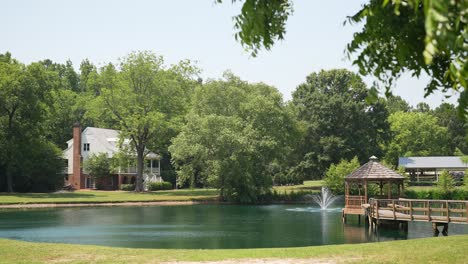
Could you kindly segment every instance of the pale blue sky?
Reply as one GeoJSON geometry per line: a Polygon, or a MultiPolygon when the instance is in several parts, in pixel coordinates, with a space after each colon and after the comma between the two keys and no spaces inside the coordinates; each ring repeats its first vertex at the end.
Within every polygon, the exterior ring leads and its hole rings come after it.
{"type": "MultiPolygon", "coordinates": [[[[342,26],[346,16],[354,14],[365,1],[319,0],[294,0],[294,14],[288,21],[285,40],[276,44],[272,51],[263,51],[255,58],[250,57],[235,40],[232,17],[238,13],[240,5],[227,0],[222,4],[215,4],[213,0],[180,0],[162,1],[140,0],[129,1],[121,0],[87,0],[73,1],[51,0],[3,0],[1,6],[2,14],[0,18],[0,53],[11,51],[14,57],[26,63],[47,58],[63,64],[69,58],[77,68],[83,59],[87,58],[99,66],[107,62],[116,62],[118,58],[136,50],[150,50],[164,56],[168,64],[184,59],[196,60],[198,65],[203,71],[202,75],[204,79],[221,77],[223,71],[229,69],[246,81],[264,82],[278,88],[288,101],[291,97],[291,92],[302,82],[309,73],[323,69],[344,68],[355,70],[349,61],[345,60],[344,49],[359,26],[342,26]]],[[[433,107],[439,105],[445,97],[439,94],[423,99],[423,88],[427,79],[417,80],[405,75],[398,83],[394,93],[403,97],[413,105],[421,101],[427,102],[433,107]]],[[[366,83],[371,84],[374,78],[366,77],[366,83]]],[[[447,101],[454,102],[456,95],[447,101]]]]}

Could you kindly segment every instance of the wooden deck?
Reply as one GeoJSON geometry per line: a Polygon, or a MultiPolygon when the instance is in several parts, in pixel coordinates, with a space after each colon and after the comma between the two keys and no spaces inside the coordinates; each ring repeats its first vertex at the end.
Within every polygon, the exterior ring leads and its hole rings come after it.
{"type": "Polygon", "coordinates": [[[370,219],[379,220],[410,221],[421,221],[437,223],[453,223],[468,224],[468,201],[454,200],[426,200],[404,199],[370,199],[368,204],[363,204],[363,208],[370,219]]]}

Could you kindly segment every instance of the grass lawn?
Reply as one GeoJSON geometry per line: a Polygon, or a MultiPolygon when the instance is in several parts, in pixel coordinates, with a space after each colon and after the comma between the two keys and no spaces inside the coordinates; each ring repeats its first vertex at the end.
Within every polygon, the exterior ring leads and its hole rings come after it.
{"type": "MultiPolygon", "coordinates": [[[[218,196],[218,190],[214,189],[182,189],[180,190],[173,190],[138,193],[126,191],[107,191],[83,190],[72,192],[50,193],[0,193],[0,204],[20,204],[43,203],[90,203],[113,202],[135,202],[158,201],[197,201],[216,200],[218,196]]],[[[320,188],[323,181],[306,181],[304,185],[273,187],[282,193],[294,191],[309,192],[317,192],[320,188]]]]}
{"type": "Polygon", "coordinates": [[[185,189],[181,190],[175,190],[137,193],[129,191],[109,191],[87,190],[83,190],[71,192],[51,193],[0,193],[0,204],[13,204],[36,203],[88,203],[111,202],[167,201],[181,201],[204,200],[215,200],[218,195],[218,191],[215,189],[185,189]]]}
{"type": "Polygon", "coordinates": [[[236,260],[240,262],[252,262],[252,259],[270,259],[274,258],[289,259],[292,264],[296,258],[323,261],[319,263],[329,262],[340,263],[468,263],[468,235],[461,236],[453,236],[408,240],[374,243],[337,245],[293,248],[241,249],[229,250],[181,250],[117,248],[87,245],[76,245],[41,243],[37,243],[0,239],[0,263],[156,263],[178,261],[203,261],[236,260]]]}

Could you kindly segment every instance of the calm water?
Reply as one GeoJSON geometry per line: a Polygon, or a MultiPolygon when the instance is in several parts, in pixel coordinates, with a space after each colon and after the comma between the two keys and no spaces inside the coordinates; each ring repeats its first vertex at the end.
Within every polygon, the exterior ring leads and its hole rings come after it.
{"type": "MultiPolygon", "coordinates": [[[[148,248],[240,248],[285,247],[368,242],[426,237],[432,236],[431,223],[410,223],[408,233],[380,229],[377,234],[370,234],[364,225],[359,226],[353,217],[346,226],[341,223],[341,208],[336,208],[324,212],[315,207],[290,205],[248,206],[226,205],[197,205],[193,206],[165,206],[131,207],[42,209],[14,210],[0,210],[0,237],[30,241],[103,245],[121,247],[148,248]]],[[[468,225],[450,224],[449,235],[458,234],[468,234],[468,225]]]]}

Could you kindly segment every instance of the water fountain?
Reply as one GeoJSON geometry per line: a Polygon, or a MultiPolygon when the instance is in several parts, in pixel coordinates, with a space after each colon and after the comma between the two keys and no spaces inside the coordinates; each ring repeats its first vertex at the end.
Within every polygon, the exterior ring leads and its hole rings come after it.
{"type": "Polygon", "coordinates": [[[318,204],[321,208],[323,210],[327,209],[329,205],[330,205],[336,200],[340,197],[338,196],[333,195],[329,189],[325,187],[322,187],[321,192],[320,194],[316,194],[311,196],[312,200],[318,204]]]}

